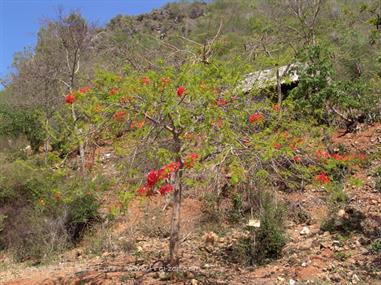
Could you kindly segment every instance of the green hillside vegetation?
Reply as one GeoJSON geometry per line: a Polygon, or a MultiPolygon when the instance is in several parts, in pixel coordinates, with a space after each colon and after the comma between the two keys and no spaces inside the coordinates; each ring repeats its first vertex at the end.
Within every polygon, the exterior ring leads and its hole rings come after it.
{"type": "Polygon", "coordinates": [[[282,250],[288,241],[283,222],[291,217],[285,203],[277,198],[277,193],[302,192],[309,186],[320,187],[327,193],[332,213],[344,206],[348,200],[342,189],[355,170],[377,159],[378,152],[367,154],[333,146],[330,137],[339,128],[347,133],[356,133],[363,125],[379,122],[381,113],[380,91],[381,87],[381,5],[377,0],[360,1],[310,0],[297,1],[257,0],[215,0],[208,3],[180,1],[140,16],[116,15],[103,28],[89,23],[79,12],[63,13],[41,25],[36,46],[14,55],[13,72],[1,81],[5,87],[0,96],[0,248],[10,253],[16,261],[37,260],[42,263],[59,253],[76,246],[97,227],[124,217],[132,200],[148,200],[155,195],[170,197],[171,227],[167,235],[169,239],[168,264],[178,266],[181,243],[181,200],[192,192],[200,200],[207,224],[245,225],[248,220],[259,220],[261,227],[249,227],[250,235],[239,241],[229,254],[228,262],[262,265],[282,256],[282,250]],[[253,88],[248,94],[237,88],[246,74],[270,68],[276,71],[283,66],[290,66],[287,74],[278,74],[277,83],[267,88],[253,88]],[[297,84],[282,93],[280,83],[291,71],[300,75],[297,84]],[[113,161],[109,163],[96,151],[105,147],[112,148],[113,161]],[[103,203],[111,191],[118,200],[105,212],[103,203]]]}

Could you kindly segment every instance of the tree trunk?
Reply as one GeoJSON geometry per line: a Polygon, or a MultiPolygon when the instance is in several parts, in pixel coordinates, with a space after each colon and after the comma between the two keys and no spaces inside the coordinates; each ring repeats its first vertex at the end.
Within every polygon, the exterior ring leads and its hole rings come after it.
{"type": "Polygon", "coordinates": [[[84,144],[81,137],[82,135],[82,130],[80,129],[78,129],[76,121],[76,115],[74,107],[74,105],[72,105],[72,117],[74,121],[75,131],[76,136],[79,141],[80,162],[80,169],[83,176],[85,173],[85,166],[86,162],[85,157],[85,149],[84,144]]]}
{"type": "Polygon", "coordinates": [[[46,119],[46,125],[45,127],[47,132],[47,136],[45,142],[45,165],[49,164],[48,163],[48,156],[50,140],[49,129],[48,124],[49,126],[49,121],[50,120],[46,119]]]}
{"type": "Polygon", "coordinates": [[[278,98],[279,114],[279,119],[281,118],[282,110],[282,102],[283,98],[282,97],[281,80],[281,76],[279,72],[279,68],[278,67],[276,72],[277,84],[277,90],[278,98]]]}
{"type": "Polygon", "coordinates": [[[173,266],[178,266],[179,262],[179,258],[178,253],[179,249],[180,221],[181,202],[182,188],[182,179],[183,171],[182,173],[183,163],[181,157],[181,141],[178,134],[174,131],[174,139],[177,156],[177,161],[180,162],[180,169],[176,172],[175,177],[175,187],[173,195],[173,202],[172,215],[171,228],[169,248],[169,262],[170,266],[175,267],[173,266]]]}
{"type": "Polygon", "coordinates": [[[169,262],[171,266],[177,266],[179,263],[178,253],[179,247],[180,224],[181,197],[182,193],[181,170],[177,173],[177,184],[174,191],[173,198],[172,218],[171,225],[170,241],[169,248],[170,255],[169,262]]]}

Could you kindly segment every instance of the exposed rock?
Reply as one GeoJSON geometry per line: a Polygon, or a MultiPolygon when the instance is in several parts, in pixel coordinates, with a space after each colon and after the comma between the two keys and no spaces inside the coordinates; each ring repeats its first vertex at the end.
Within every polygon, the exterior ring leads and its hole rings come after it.
{"type": "MultiPolygon", "coordinates": [[[[246,93],[250,92],[253,88],[263,89],[271,87],[275,87],[277,84],[277,68],[270,68],[247,74],[242,82],[238,85],[238,89],[246,93]]],[[[297,67],[297,63],[285,66],[278,67],[280,76],[286,75],[281,78],[281,84],[286,84],[295,83],[299,81],[299,76],[294,69],[297,67]]]]}
{"type": "Polygon", "coordinates": [[[302,227],[304,228],[300,231],[300,235],[305,236],[311,235],[310,234],[310,229],[309,228],[305,226],[306,227],[302,227]]]}
{"type": "Polygon", "coordinates": [[[342,279],[340,275],[341,274],[335,273],[331,276],[330,275],[330,280],[334,282],[340,282],[342,279]]]}
{"type": "Polygon", "coordinates": [[[351,280],[352,284],[358,284],[360,282],[360,278],[355,274],[353,274],[351,280]]]}

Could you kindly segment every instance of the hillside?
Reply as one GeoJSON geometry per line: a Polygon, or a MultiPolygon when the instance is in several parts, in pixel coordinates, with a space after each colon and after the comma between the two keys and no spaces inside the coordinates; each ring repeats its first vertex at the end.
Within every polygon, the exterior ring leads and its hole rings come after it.
{"type": "Polygon", "coordinates": [[[380,262],[381,258],[381,170],[380,23],[381,7],[379,1],[330,1],[310,0],[280,1],[216,0],[172,3],[146,14],[135,16],[117,15],[102,27],[91,24],[79,12],[61,13],[40,27],[36,48],[14,56],[14,72],[3,80],[5,88],[0,94],[0,284],[350,284],[381,284],[380,262]]]}

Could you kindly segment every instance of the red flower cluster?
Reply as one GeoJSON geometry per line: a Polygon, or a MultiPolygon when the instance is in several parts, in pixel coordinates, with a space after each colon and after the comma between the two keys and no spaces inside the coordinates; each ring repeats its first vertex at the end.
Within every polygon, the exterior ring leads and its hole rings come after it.
{"type": "Polygon", "coordinates": [[[137,191],[139,195],[143,195],[142,196],[147,194],[151,189],[152,188],[146,185],[145,185],[141,187],[140,187],[137,191]]]}
{"type": "Polygon", "coordinates": [[[301,157],[299,156],[295,156],[293,159],[294,161],[298,163],[302,161],[301,157]]]}
{"type": "Polygon", "coordinates": [[[140,81],[142,84],[150,84],[151,81],[149,77],[145,76],[141,78],[140,81]]]}
{"type": "Polygon", "coordinates": [[[329,158],[339,161],[345,161],[359,159],[361,160],[366,159],[366,155],[364,154],[355,154],[343,155],[336,153],[331,154],[325,151],[319,150],[318,149],[315,153],[316,157],[321,160],[324,159],[331,159],[329,158]]]}
{"type": "Polygon", "coordinates": [[[354,155],[354,159],[365,160],[366,158],[366,154],[360,153],[361,154],[354,155]]]}
{"type": "Polygon", "coordinates": [[[327,159],[331,157],[331,156],[327,151],[317,150],[315,153],[315,154],[318,160],[319,159],[327,159]]]}
{"type": "Polygon", "coordinates": [[[263,121],[264,117],[263,114],[260,113],[260,112],[257,112],[253,113],[251,116],[250,114],[249,121],[251,123],[253,123],[263,121]]]}
{"type": "MultiPolygon", "coordinates": [[[[140,195],[146,195],[153,194],[152,190],[157,183],[164,179],[169,178],[171,174],[179,170],[182,163],[178,162],[173,162],[169,164],[168,164],[157,170],[153,170],[148,173],[147,176],[146,184],[137,190],[140,195]]],[[[159,188],[159,192],[162,196],[163,195],[172,191],[174,187],[173,186],[173,185],[168,184],[164,184],[159,188]]]]}
{"type": "Polygon", "coordinates": [[[161,83],[164,85],[166,85],[170,83],[170,79],[165,77],[163,78],[161,78],[161,83]]]}
{"type": "Polygon", "coordinates": [[[216,101],[217,106],[222,107],[226,105],[227,105],[228,102],[226,102],[228,101],[222,98],[218,99],[216,101]]]}
{"type": "Polygon", "coordinates": [[[275,149],[279,149],[283,146],[279,143],[275,143],[274,146],[275,149]]]}
{"type": "Polygon", "coordinates": [[[90,91],[91,89],[91,87],[87,86],[85,87],[83,87],[79,89],[79,93],[82,94],[84,94],[90,91]]]}
{"type": "Polygon", "coordinates": [[[280,112],[281,108],[279,104],[274,104],[272,107],[272,109],[276,112],[280,112]]]}
{"type": "Polygon", "coordinates": [[[331,182],[331,179],[323,172],[319,173],[321,174],[315,176],[315,180],[321,184],[327,184],[331,182]]]}
{"type": "Polygon", "coordinates": [[[173,192],[174,186],[171,184],[164,184],[160,187],[159,191],[161,195],[164,195],[171,192],[172,190],[173,192]]]}
{"type": "Polygon", "coordinates": [[[160,175],[159,174],[159,170],[153,170],[149,172],[147,176],[147,183],[146,185],[151,187],[155,185],[159,180],[160,175]]]}
{"type": "Polygon", "coordinates": [[[75,96],[71,93],[69,94],[65,97],[65,102],[68,104],[73,104],[75,100],[75,96]]]}
{"type": "Polygon", "coordinates": [[[144,119],[140,121],[138,120],[136,120],[132,121],[131,125],[130,126],[131,129],[137,128],[138,129],[142,128],[145,124],[145,120],[144,119]]]}
{"type": "Polygon", "coordinates": [[[126,113],[123,111],[119,111],[115,113],[113,117],[113,119],[119,121],[123,119],[126,113]]]}
{"type": "Polygon", "coordinates": [[[118,91],[118,88],[114,87],[112,88],[111,88],[109,92],[109,96],[112,96],[118,93],[119,89],[118,91]]]}
{"type": "Polygon", "coordinates": [[[159,173],[159,178],[162,179],[169,178],[170,175],[175,172],[179,170],[181,166],[181,163],[179,162],[173,162],[164,166],[158,171],[159,173]]]}
{"type": "Polygon", "coordinates": [[[183,86],[179,86],[177,90],[177,96],[180,97],[182,96],[185,90],[185,87],[183,86]]]}
{"type": "MultiPolygon", "coordinates": [[[[150,195],[154,194],[152,190],[157,184],[163,180],[168,178],[174,173],[178,171],[181,167],[181,162],[177,161],[168,164],[159,169],[153,170],[148,173],[146,180],[146,184],[137,190],[140,195],[150,195]]],[[[196,160],[198,159],[199,155],[195,153],[190,153],[185,159],[184,166],[187,168],[191,168],[196,160]]],[[[170,184],[163,184],[159,189],[159,194],[164,195],[170,192],[174,189],[174,186],[170,184]]]]}
{"type": "Polygon", "coordinates": [[[192,168],[195,162],[199,157],[200,156],[196,153],[192,153],[188,155],[185,159],[184,163],[185,167],[189,169],[192,168]]]}

